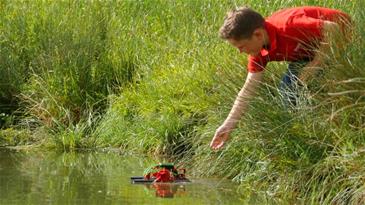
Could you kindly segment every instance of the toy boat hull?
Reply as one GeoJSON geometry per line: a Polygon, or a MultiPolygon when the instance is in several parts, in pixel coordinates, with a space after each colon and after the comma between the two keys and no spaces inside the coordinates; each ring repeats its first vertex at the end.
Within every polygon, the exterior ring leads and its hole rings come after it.
{"type": "MultiPolygon", "coordinates": [[[[149,180],[145,179],[142,175],[141,177],[139,176],[134,176],[136,177],[131,177],[131,183],[134,184],[148,184],[153,183],[155,179],[147,179],[149,180]]],[[[178,179],[171,182],[163,182],[166,183],[182,183],[191,182],[190,180],[186,179],[178,179]]]]}

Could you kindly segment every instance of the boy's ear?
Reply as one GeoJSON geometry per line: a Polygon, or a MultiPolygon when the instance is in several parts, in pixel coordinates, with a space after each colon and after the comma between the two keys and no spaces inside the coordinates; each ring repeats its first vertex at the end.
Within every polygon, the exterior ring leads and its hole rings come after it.
{"type": "Polygon", "coordinates": [[[263,31],[261,28],[258,28],[254,30],[253,35],[254,36],[256,36],[258,38],[262,38],[264,36],[263,31]]]}

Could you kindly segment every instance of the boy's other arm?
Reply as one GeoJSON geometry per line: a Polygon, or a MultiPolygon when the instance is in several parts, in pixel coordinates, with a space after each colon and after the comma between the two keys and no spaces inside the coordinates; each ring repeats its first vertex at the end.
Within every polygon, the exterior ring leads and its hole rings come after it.
{"type": "Polygon", "coordinates": [[[322,31],[322,35],[323,37],[319,47],[316,52],[314,57],[312,61],[308,63],[301,73],[299,78],[302,82],[306,82],[308,79],[310,77],[318,70],[325,57],[326,51],[327,53],[330,48],[330,42],[332,38],[341,33],[340,27],[337,23],[329,21],[325,21],[323,22],[322,31]]]}
{"type": "Polygon", "coordinates": [[[213,138],[210,144],[212,149],[217,149],[221,148],[228,139],[231,132],[236,126],[242,115],[245,111],[248,105],[249,101],[254,95],[258,86],[262,79],[263,71],[255,73],[248,73],[246,80],[243,86],[239,92],[237,96],[230,112],[228,116],[221,126],[217,129],[213,138]]]}

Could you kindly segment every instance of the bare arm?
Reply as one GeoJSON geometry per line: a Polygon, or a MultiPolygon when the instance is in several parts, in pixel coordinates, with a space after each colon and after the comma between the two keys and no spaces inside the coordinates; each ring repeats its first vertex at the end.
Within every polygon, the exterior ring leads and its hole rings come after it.
{"type": "Polygon", "coordinates": [[[243,112],[247,109],[248,101],[251,97],[252,98],[260,81],[262,80],[263,72],[259,72],[257,73],[248,73],[245,83],[239,92],[237,96],[230,112],[224,123],[229,125],[229,127],[234,128],[240,119],[243,112]]]}
{"type": "Polygon", "coordinates": [[[215,134],[210,144],[213,149],[217,149],[221,148],[224,144],[224,142],[228,139],[231,132],[236,126],[242,115],[247,108],[249,101],[254,95],[258,86],[262,79],[263,72],[259,72],[257,73],[248,73],[245,83],[242,88],[239,92],[228,116],[221,126],[217,129],[215,134]]]}

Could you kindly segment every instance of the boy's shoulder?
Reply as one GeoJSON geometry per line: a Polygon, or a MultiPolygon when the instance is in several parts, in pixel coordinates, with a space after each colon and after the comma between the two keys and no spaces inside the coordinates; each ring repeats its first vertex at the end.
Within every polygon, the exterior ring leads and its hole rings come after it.
{"type": "Polygon", "coordinates": [[[337,12],[339,11],[334,9],[316,6],[302,6],[300,7],[296,7],[284,8],[276,11],[267,18],[278,17],[278,16],[283,17],[288,17],[292,16],[305,14],[308,15],[312,15],[329,12],[337,12]]]}
{"type": "Polygon", "coordinates": [[[339,17],[346,17],[348,15],[339,10],[329,8],[312,6],[305,6],[301,7],[288,8],[282,9],[275,12],[270,16],[266,18],[266,21],[273,25],[276,29],[283,30],[292,29],[297,30],[298,28],[313,29],[318,29],[322,24],[324,20],[334,21],[339,17]]]}
{"type": "Polygon", "coordinates": [[[286,29],[292,25],[294,19],[298,16],[303,16],[304,12],[303,7],[296,7],[294,8],[287,8],[279,10],[275,12],[266,18],[265,20],[274,26],[278,29],[282,29],[286,28],[286,29]]]}
{"type": "Polygon", "coordinates": [[[271,15],[266,18],[268,20],[280,22],[281,21],[285,22],[295,17],[300,16],[304,16],[312,18],[326,18],[326,16],[330,16],[343,13],[343,12],[338,10],[329,8],[314,6],[304,6],[300,7],[286,8],[276,11],[271,15]]]}

